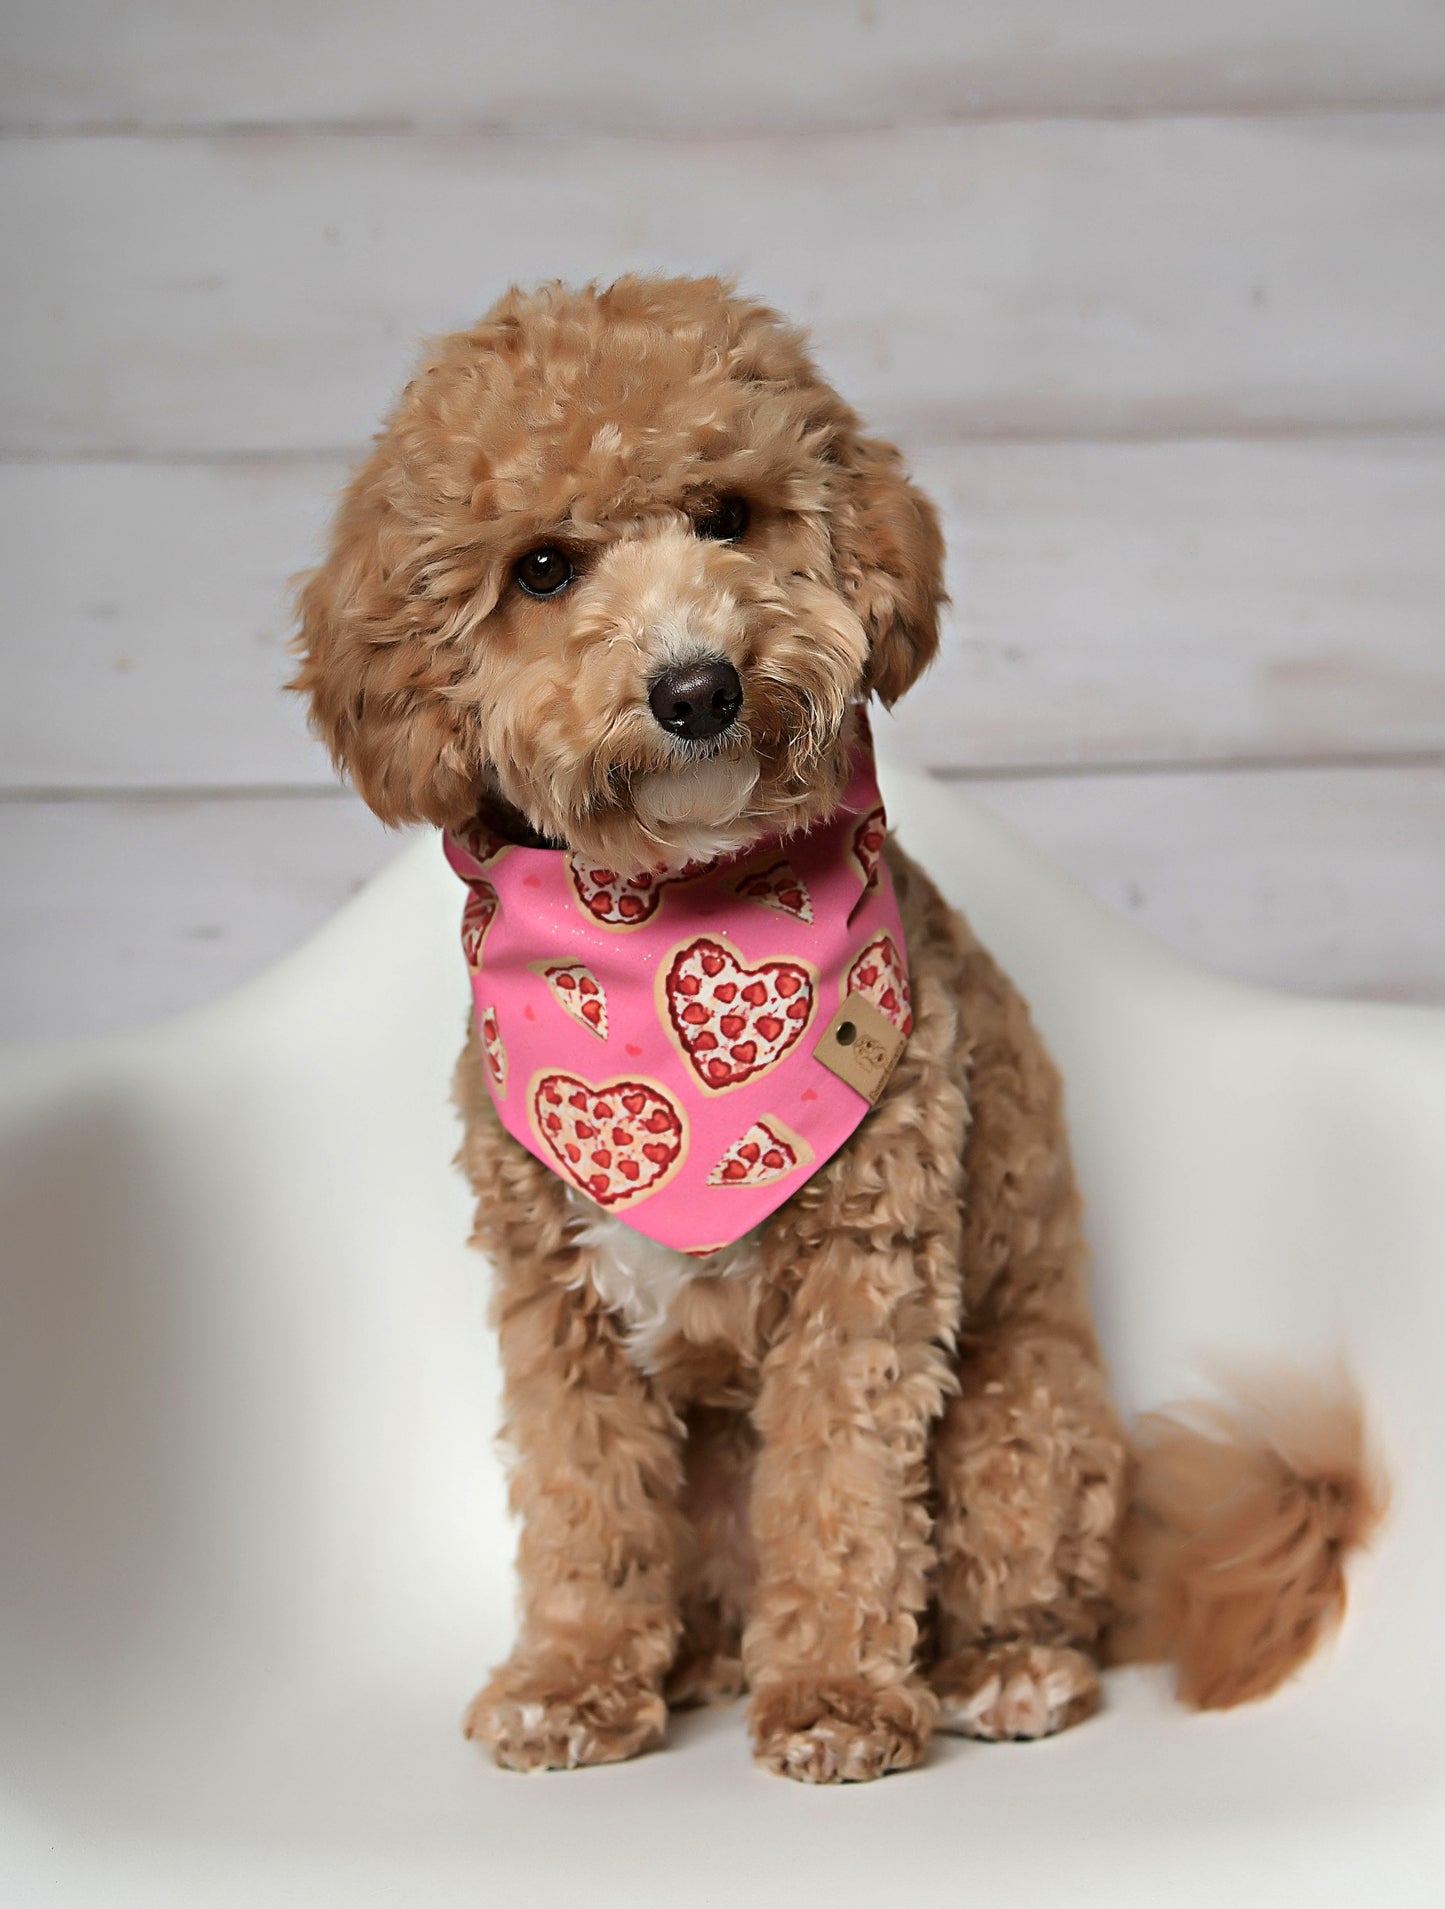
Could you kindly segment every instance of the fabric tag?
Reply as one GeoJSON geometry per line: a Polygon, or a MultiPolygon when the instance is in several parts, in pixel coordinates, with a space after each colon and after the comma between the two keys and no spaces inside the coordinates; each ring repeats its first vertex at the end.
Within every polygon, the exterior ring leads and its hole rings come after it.
{"type": "Polygon", "coordinates": [[[814,1057],[833,1074],[875,1106],[883,1092],[905,1045],[906,1036],[861,993],[849,992],[814,1048],[814,1057]]]}

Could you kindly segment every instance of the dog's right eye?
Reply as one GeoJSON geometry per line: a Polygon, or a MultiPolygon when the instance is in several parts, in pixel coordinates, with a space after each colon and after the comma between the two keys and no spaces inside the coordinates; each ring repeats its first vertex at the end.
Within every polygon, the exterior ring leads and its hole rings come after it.
{"type": "Polygon", "coordinates": [[[544,546],[530,552],[520,559],[514,570],[515,579],[525,593],[534,597],[548,597],[559,593],[575,576],[575,565],[564,552],[554,546],[544,546]]]}

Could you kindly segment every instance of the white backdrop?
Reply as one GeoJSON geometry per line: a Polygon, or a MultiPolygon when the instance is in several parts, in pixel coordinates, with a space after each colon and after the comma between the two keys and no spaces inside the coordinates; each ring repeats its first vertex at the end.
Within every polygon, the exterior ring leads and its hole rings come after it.
{"type": "Polygon", "coordinates": [[[814,325],[825,364],[879,428],[899,438],[947,513],[954,603],[946,658],[888,736],[895,753],[970,784],[1110,902],[1207,962],[1291,987],[1428,999],[1445,997],[1445,349],[1445,7],[1440,0],[1143,0],[712,4],[566,0],[521,9],[483,0],[12,0],[0,37],[0,501],[0,1037],[132,1024],[221,991],[300,937],[391,852],[282,699],[287,577],[313,558],[330,501],[425,334],[467,321],[511,279],[721,267],[814,325]]]}

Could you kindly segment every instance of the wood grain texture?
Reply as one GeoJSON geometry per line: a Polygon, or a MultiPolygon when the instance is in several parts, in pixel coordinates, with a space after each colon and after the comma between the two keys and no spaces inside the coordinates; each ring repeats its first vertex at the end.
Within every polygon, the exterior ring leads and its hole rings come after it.
{"type": "Polygon", "coordinates": [[[1445,425],[1445,363],[1438,327],[1445,271],[1445,112],[1326,118],[997,123],[912,132],[713,141],[455,138],[53,139],[0,143],[0,237],[26,269],[7,274],[0,311],[9,347],[0,365],[0,449],[44,454],[290,451],[357,446],[406,375],[418,336],[466,322],[512,279],[609,277],[624,267],[727,270],[815,328],[823,363],[867,415],[908,442],[987,436],[1151,435],[1445,425]]]}
{"type": "Polygon", "coordinates": [[[405,127],[451,125],[629,132],[873,126],[1006,113],[1097,113],[1425,101],[1445,94],[1445,16],[1431,0],[1217,0],[1206,6],[1175,0],[973,0],[962,6],[931,0],[772,0],[766,5],[694,0],[547,0],[521,8],[474,0],[418,0],[404,9],[376,0],[250,0],[242,9],[174,0],[11,0],[0,80],[0,127],[259,125],[287,121],[405,127]]]}
{"type": "MultiPolygon", "coordinates": [[[[1198,962],[1247,979],[1321,993],[1445,1002],[1445,769],[1337,768],[1324,770],[984,779],[967,787],[1109,905],[1198,962]]],[[[352,797],[317,796],[0,803],[0,935],[6,986],[0,993],[0,1041],[7,1044],[135,1027],[218,997],[265,967],[319,925],[396,847],[352,797]]]]}
{"type": "Polygon", "coordinates": [[[145,1025],[222,996],[300,943],[396,851],[397,843],[349,796],[271,796],[198,802],[168,799],[0,804],[0,937],[5,985],[0,992],[0,1042],[7,1045],[101,1034],[145,1025]]]}
{"type": "Polygon", "coordinates": [[[1338,767],[1260,771],[980,780],[967,788],[1101,899],[1194,961],[1253,982],[1315,993],[1445,1003],[1445,766],[1429,767],[1338,767]]]}
{"type": "MultiPolygon", "coordinates": [[[[1372,755],[1445,748],[1445,678],[1439,617],[1445,586],[1445,437],[1271,442],[932,446],[915,460],[919,477],[945,509],[954,604],[941,660],[889,727],[893,753],[938,768],[1372,755]]],[[[0,788],[327,785],[331,770],[281,683],[288,670],[289,577],[316,557],[343,464],[276,460],[195,465],[68,463],[0,466],[0,595],[5,603],[7,695],[0,702],[0,788]]]]}
{"type": "Polygon", "coordinates": [[[898,711],[898,751],[931,767],[1286,759],[1415,751],[1445,744],[1445,438],[978,446],[922,451],[914,463],[943,508],[950,546],[953,624],[936,669],[898,711]]]}
{"type": "Polygon", "coordinates": [[[176,788],[332,781],[324,752],[307,736],[301,705],[280,688],[288,672],[290,576],[317,556],[344,466],[234,463],[192,467],[66,463],[0,466],[0,572],[10,693],[0,704],[0,788],[176,788]]]}
{"type": "Polygon", "coordinates": [[[518,10],[475,0],[249,0],[239,9],[174,0],[12,0],[0,63],[0,136],[0,145],[1,454],[0,526],[6,665],[0,744],[0,823],[1,1038],[129,1026],[223,991],[306,933],[389,851],[282,696],[287,577],[312,558],[343,469],[407,374],[418,336],[467,321],[512,279],[722,268],[815,327],[826,368],[880,428],[904,442],[949,520],[954,607],[944,661],[889,732],[896,752],[956,773],[1115,906],[1206,962],[1286,986],[1443,999],[1445,663],[1445,352],[1445,7],[1437,0],[1108,0],[878,0],[751,3],[549,0],[518,10]],[[33,800],[109,788],[231,790],[225,800],[33,800]],[[1204,765],[1289,760],[1269,772],[1204,765]]]}

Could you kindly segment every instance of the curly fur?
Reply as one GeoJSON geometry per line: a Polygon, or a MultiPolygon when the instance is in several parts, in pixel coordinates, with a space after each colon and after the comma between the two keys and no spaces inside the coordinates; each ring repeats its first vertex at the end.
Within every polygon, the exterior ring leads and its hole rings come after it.
{"type": "MultiPolygon", "coordinates": [[[[740,1247],[711,1261],[677,1263],[584,1207],[496,1122],[471,1041],[457,1071],[465,1169],[478,1196],[475,1238],[494,1261],[522,1595],[519,1642],[468,1711],[467,1730],[518,1770],[611,1761],[658,1744],[671,1704],[749,1693],[753,1745],[765,1767],[807,1781],[860,1780],[918,1763],[936,1726],[986,1738],[1039,1736],[1086,1717],[1100,1700],[1096,1662],[1122,1601],[1139,1655],[1178,1656],[1188,1701],[1231,1702],[1267,1690],[1305,1655],[1340,1598],[1339,1558],[1372,1521],[1356,1441],[1210,1440],[1178,1425],[1146,1434],[1140,1507],[1123,1550],[1131,1463],[1088,1312],[1085,1251],[1057,1075],[1014,989],[920,870],[889,845],[910,955],[916,1027],[883,1099],[847,1145],[740,1247]]],[[[342,503],[327,559],[303,589],[298,687],[335,759],[383,820],[458,825],[484,809],[516,829],[630,866],[675,864],[806,825],[836,804],[858,706],[906,691],[936,648],[943,550],[933,509],[814,369],[799,332],[717,281],[624,279],[611,287],[510,293],[473,329],[439,343],[408,387],[342,503]],[[672,661],[725,657],[745,686],[741,719],[713,744],[681,743],[649,717],[648,684],[672,661]],[[511,579],[516,560],[543,541],[569,553],[579,580],[555,601],[529,599],[511,579]],[[698,536],[698,520],[732,494],[751,505],[747,535],[725,545],[698,536]]]]}
{"type": "Polygon", "coordinates": [[[1348,1552],[1368,1542],[1384,1515],[1389,1491],[1378,1460],[1369,1452],[1360,1398],[1343,1372],[1324,1379],[1297,1373],[1234,1383],[1233,1396],[1220,1403],[1183,1405],[1145,1417],[1136,1430],[1138,1462],[1134,1504],[1120,1558],[1119,1619],[1110,1647],[1115,1661],[1168,1661],[1176,1665],[1180,1698],[1198,1708],[1224,1708],[1270,1695],[1343,1617],[1346,1598],[1344,1565],[1348,1552]]]}

